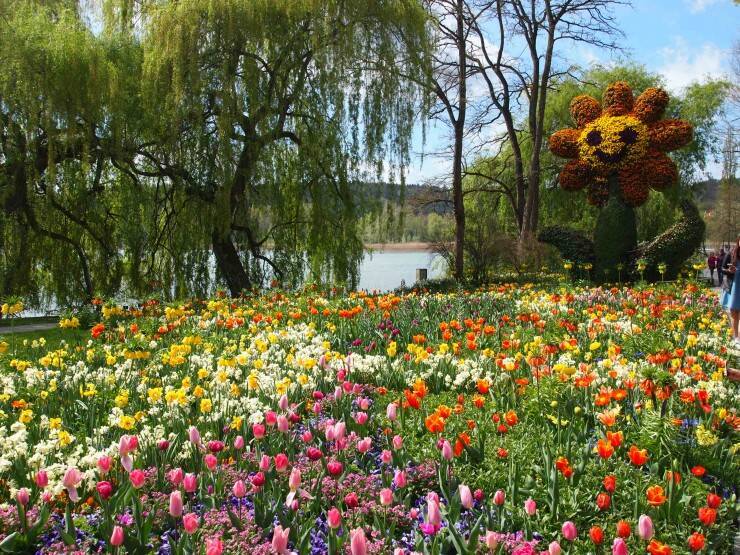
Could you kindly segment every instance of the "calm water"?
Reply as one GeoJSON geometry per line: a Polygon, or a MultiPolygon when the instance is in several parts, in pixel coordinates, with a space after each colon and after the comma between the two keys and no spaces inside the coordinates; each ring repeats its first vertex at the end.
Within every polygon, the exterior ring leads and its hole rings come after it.
{"type": "Polygon", "coordinates": [[[377,251],[373,253],[367,253],[360,266],[360,275],[359,288],[369,290],[391,290],[400,286],[403,280],[408,287],[416,281],[416,268],[427,268],[429,279],[443,277],[443,260],[438,256],[427,251],[395,252],[387,252],[377,251]]]}

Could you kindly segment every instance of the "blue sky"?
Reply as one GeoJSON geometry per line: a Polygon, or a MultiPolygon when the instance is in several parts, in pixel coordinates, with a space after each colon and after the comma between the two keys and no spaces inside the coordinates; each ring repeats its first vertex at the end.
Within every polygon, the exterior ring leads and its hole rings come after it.
{"type": "MultiPolygon", "coordinates": [[[[562,58],[586,67],[590,64],[609,64],[626,57],[644,65],[651,71],[662,74],[670,91],[677,92],[692,82],[715,78],[728,77],[733,42],[740,40],[740,6],[734,4],[732,0],[633,0],[633,7],[621,7],[614,11],[618,25],[625,34],[624,42],[628,53],[615,56],[592,47],[578,46],[560,54],[562,58]]],[[[419,155],[422,149],[421,139],[417,137],[415,144],[416,154],[407,174],[407,183],[417,183],[446,173],[450,161],[444,159],[419,155]]],[[[445,129],[429,127],[424,152],[445,150],[448,143],[445,129]]],[[[709,173],[717,173],[717,165],[713,163],[709,173]]]]}

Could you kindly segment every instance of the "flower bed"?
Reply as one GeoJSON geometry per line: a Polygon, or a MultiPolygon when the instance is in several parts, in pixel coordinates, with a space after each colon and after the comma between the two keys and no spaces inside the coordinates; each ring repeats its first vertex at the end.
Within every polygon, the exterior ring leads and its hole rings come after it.
{"type": "Polygon", "coordinates": [[[738,389],[724,374],[729,361],[735,361],[715,295],[689,283],[638,289],[508,286],[467,293],[386,296],[273,293],[235,301],[219,299],[165,307],[152,300],[136,311],[105,306],[88,342],[50,347],[41,341],[4,348],[0,410],[0,549],[5,552],[70,553],[465,553],[729,553],[735,531],[738,435],[738,389]]]}

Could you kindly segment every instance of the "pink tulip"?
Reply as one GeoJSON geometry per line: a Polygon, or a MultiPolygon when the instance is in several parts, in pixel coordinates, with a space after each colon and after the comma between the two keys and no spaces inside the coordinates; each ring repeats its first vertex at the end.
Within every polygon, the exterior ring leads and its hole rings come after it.
{"type": "Polygon", "coordinates": [[[278,430],[282,433],[286,433],[288,432],[290,428],[290,424],[287,417],[283,415],[279,415],[277,421],[277,426],[278,430]]]}
{"type": "Polygon", "coordinates": [[[562,550],[560,544],[556,541],[554,541],[549,544],[548,549],[548,555],[560,555],[562,550]]]}
{"type": "Polygon", "coordinates": [[[301,483],[302,476],[301,475],[301,471],[297,468],[293,468],[290,474],[289,479],[289,488],[294,491],[300,487],[301,483]]]}
{"type": "Polygon", "coordinates": [[[277,423],[277,414],[273,411],[267,411],[265,414],[265,421],[266,425],[271,426],[275,426],[277,423]]]}
{"type": "Polygon", "coordinates": [[[495,493],[493,497],[493,501],[495,505],[502,506],[505,502],[505,493],[504,491],[499,489],[495,493]]]}
{"type": "Polygon", "coordinates": [[[534,516],[536,512],[537,508],[536,503],[532,498],[528,498],[524,503],[524,509],[527,515],[532,516],[534,516]]]}
{"type": "Polygon", "coordinates": [[[369,417],[367,413],[365,412],[357,412],[354,417],[355,422],[359,425],[363,425],[367,423],[369,417]]]}
{"type": "Polygon", "coordinates": [[[332,507],[327,513],[327,522],[330,528],[336,529],[340,526],[341,522],[341,513],[336,507],[332,507]]]}
{"type": "Polygon", "coordinates": [[[115,547],[118,547],[122,545],[124,541],[124,531],[122,527],[116,524],[113,529],[110,540],[110,544],[115,547]]]}
{"type": "Polygon", "coordinates": [[[217,537],[212,538],[206,538],[206,546],[205,555],[222,555],[224,548],[222,540],[217,537]]]}
{"type": "Polygon", "coordinates": [[[179,518],[183,513],[183,501],[181,492],[179,490],[175,490],[170,494],[169,501],[169,514],[174,518],[179,518]]]}
{"type": "Polygon", "coordinates": [[[362,528],[355,528],[350,533],[350,549],[351,555],[367,555],[367,548],[365,532],[362,528]]]}
{"type": "Polygon", "coordinates": [[[441,516],[440,511],[439,502],[435,500],[429,500],[427,508],[427,516],[426,521],[437,529],[438,529],[441,524],[441,516]]]}
{"type": "Polygon", "coordinates": [[[34,479],[37,486],[38,487],[43,489],[47,486],[49,482],[47,473],[43,470],[39,470],[36,474],[34,479]]]}
{"type": "Polygon", "coordinates": [[[392,454],[390,450],[383,450],[381,453],[381,462],[384,464],[390,464],[392,461],[392,454]]]}
{"type": "Polygon", "coordinates": [[[112,461],[111,457],[105,456],[101,456],[97,462],[97,467],[99,472],[104,475],[110,471],[112,465],[112,461]]]}
{"type": "Polygon", "coordinates": [[[394,549],[393,554],[394,555],[406,555],[406,553],[403,548],[398,547],[394,549]]]}
{"type": "Polygon", "coordinates": [[[260,471],[265,472],[269,471],[271,466],[271,457],[267,455],[262,455],[261,460],[260,458],[259,469],[260,471]]]}
{"type": "Polygon", "coordinates": [[[346,381],[342,383],[342,388],[346,394],[352,392],[353,388],[353,384],[351,382],[347,381],[346,381]]]}
{"type": "Polygon", "coordinates": [[[372,445],[372,439],[368,437],[366,437],[357,442],[357,450],[361,453],[367,453],[370,449],[372,445]]]}
{"type": "Polygon", "coordinates": [[[369,409],[370,405],[370,399],[369,399],[365,397],[361,399],[360,398],[359,404],[358,402],[359,407],[362,411],[366,411],[369,409]]]}
{"type": "Polygon", "coordinates": [[[284,555],[288,552],[287,548],[290,530],[290,528],[283,529],[282,526],[279,525],[275,527],[271,544],[273,549],[277,555],[284,555]]]}
{"type": "Polygon", "coordinates": [[[183,487],[187,493],[193,493],[197,490],[198,484],[196,475],[192,473],[188,473],[184,476],[183,483],[183,487]]]}
{"type": "Polygon", "coordinates": [[[143,470],[137,469],[129,473],[129,477],[132,484],[135,489],[140,489],[144,485],[146,476],[143,470]]]}
{"type": "Polygon", "coordinates": [[[392,445],[394,450],[398,450],[402,448],[403,444],[403,437],[399,435],[395,435],[392,440],[392,445]]]}
{"type": "Polygon", "coordinates": [[[386,415],[388,419],[392,422],[394,422],[397,418],[397,411],[398,407],[396,403],[389,403],[387,406],[386,411],[386,415]]]}
{"type": "Polygon", "coordinates": [[[244,448],[245,444],[245,441],[243,436],[242,435],[238,435],[234,440],[234,447],[236,450],[240,450],[244,448]]]}
{"type": "Polygon", "coordinates": [[[392,504],[393,500],[393,491],[389,488],[383,488],[380,492],[380,503],[384,506],[388,506],[392,504]]]}
{"type": "Polygon", "coordinates": [[[304,443],[310,443],[313,439],[313,435],[310,430],[306,430],[301,434],[301,438],[304,443]]]}
{"type": "Polygon", "coordinates": [[[287,395],[283,394],[280,398],[278,404],[279,408],[284,411],[288,409],[289,405],[289,401],[287,395]]]}
{"type": "Polygon", "coordinates": [[[113,487],[111,483],[107,481],[100,481],[96,484],[96,488],[102,500],[108,500],[112,495],[113,491],[113,487]]]}
{"type": "Polygon", "coordinates": [[[628,550],[626,542],[621,538],[615,538],[613,542],[612,549],[612,555],[628,555],[628,550]]]}
{"type": "Polygon", "coordinates": [[[67,490],[69,497],[72,502],[76,502],[80,499],[76,489],[82,480],[83,476],[81,472],[76,467],[69,467],[65,472],[63,479],[63,485],[67,490]]]}
{"type": "Polygon", "coordinates": [[[233,486],[232,490],[234,497],[241,498],[245,497],[247,490],[245,482],[242,480],[237,480],[233,486]]]}
{"type": "Polygon", "coordinates": [[[169,471],[167,474],[167,479],[177,488],[182,482],[184,477],[184,473],[182,469],[178,467],[169,471]]]}
{"type": "Polygon", "coordinates": [[[484,537],[484,541],[486,545],[491,552],[495,551],[499,544],[498,537],[496,533],[492,531],[487,531],[484,537]]]}
{"type": "Polygon", "coordinates": [[[407,475],[405,471],[400,470],[396,469],[394,476],[394,484],[397,489],[404,488],[407,484],[407,475]]]}
{"type": "Polygon", "coordinates": [[[207,446],[208,450],[212,453],[218,453],[224,450],[225,446],[224,442],[217,440],[212,440],[208,442],[207,446]]]}
{"type": "Polygon", "coordinates": [[[30,499],[30,495],[28,489],[24,487],[25,488],[20,488],[16,494],[16,499],[19,504],[24,507],[29,503],[30,499]]]}
{"type": "Polygon", "coordinates": [[[259,440],[260,439],[264,438],[266,430],[265,426],[263,424],[257,423],[252,425],[252,430],[254,438],[259,440]]]}
{"type": "Polygon", "coordinates": [[[51,503],[54,499],[54,497],[51,491],[47,490],[43,492],[42,497],[43,502],[48,504],[51,503]]]}
{"type": "Polygon", "coordinates": [[[335,432],[334,425],[328,425],[325,429],[325,434],[326,440],[330,442],[335,440],[336,438],[335,432]]]}
{"type": "Polygon", "coordinates": [[[333,395],[335,400],[338,401],[343,397],[343,393],[342,388],[341,386],[336,386],[338,387],[335,387],[334,393],[333,395]]]}
{"type": "Polygon", "coordinates": [[[319,402],[317,402],[313,404],[312,410],[315,415],[320,415],[322,410],[322,404],[319,402]]]}
{"type": "Polygon", "coordinates": [[[343,466],[341,462],[333,460],[327,463],[327,469],[332,476],[337,476],[341,474],[343,470],[343,466]]]}
{"type": "Polygon", "coordinates": [[[448,460],[452,460],[453,456],[453,451],[449,441],[445,440],[444,440],[442,445],[441,452],[443,459],[448,460]]]}
{"type": "Polygon", "coordinates": [[[283,453],[280,453],[275,456],[275,467],[278,472],[283,472],[287,471],[289,464],[288,456],[283,453]]]}
{"type": "Polygon", "coordinates": [[[459,488],[459,493],[461,501],[461,505],[466,509],[470,510],[473,506],[473,497],[470,488],[466,485],[460,484],[458,490],[459,488]]]}
{"type": "Polygon", "coordinates": [[[218,461],[217,462],[217,457],[215,455],[208,453],[210,454],[205,455],[204,460],[204,462],[207,468],[212,472],[216,470],[218,461]]]}
{"type": "Polygon", "coordinates": [[[200,448],[201,444],[201,436],[198,430],[193,426],[191,426],[188,433],[189,437],[189,441],[196,446],[200,448]]]}
{"type": "Polygon", "coordinates": [[[169,441],[162,439],[157,442],[157,448],[161,451],[165,451],[169,448],[170,444],[169,441]]]}
{"type": "Polygon", "coordinates": [[[194,513],[189,513],[183,516],[183,525],[186,532],[191,535],[197,531],[199,524],[199,517],[194,513]]]}
{"type": "Polygon", "coordinates": [[[577,535],[577,530],[575,524],[571,521],[567,521],[563,523],[561,530],[563,537],[567,540],[572,542],[576,539],[577,535]]]}
{"type": "Polygon", "coordinates": [[[119,441],[119,454],[122,456],[126,455],[135,450],[138,446],[138,436],[122,435],[119,441]]]}
{"type": "Polygon", "coordinates": [[[652,538],[654,534],[654,529],[652,519],[647,515],[644,514],[639,517],[638,524],[638,534],[643,540],[648,541],[652,538]]]}
{"type": "Polygon", "coordinates": [[[334,428],[335,440],[340,440],[345,437],[346,433],[346,423],[342,421],[335,423],[334,428]]]}

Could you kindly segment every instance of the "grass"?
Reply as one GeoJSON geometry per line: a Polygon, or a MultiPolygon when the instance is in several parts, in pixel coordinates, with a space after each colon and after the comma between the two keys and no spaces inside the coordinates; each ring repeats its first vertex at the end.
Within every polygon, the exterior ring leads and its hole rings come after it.
{"type": "Polygon", "coordinates": [[[60,320],[58,316],[32,316],[34,317],[4,318],[0,319],[0,328],[7,328],[25,325],[45,323],[56,323],[60,320]]]}
{"type": "Polygon", "coordinates": [[[74,329],[64,329],[56,327],[52,329],[22,332],[5,335],[0,330],[0,339],[9,344],[9,352],[15,352],[17,356],[22,358],[27,352],[31,357],[35,351],[30,350],[31,343],[42,338],[46,339],[46,344],[44,348],[44,352],[54,350],[61,346],[63,340],[69,345],[80,345],[87,341],[90,336],[88,330],[74,329]]]}

